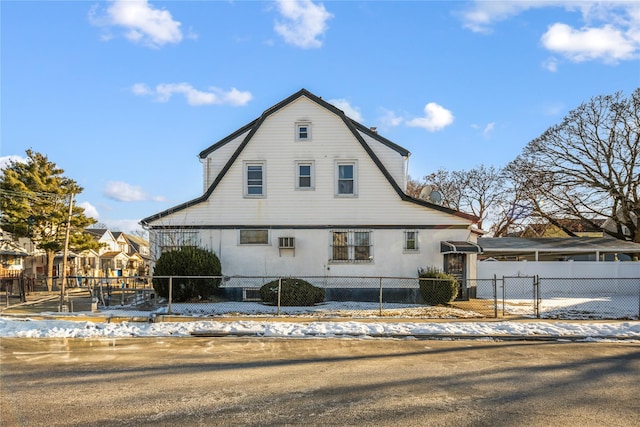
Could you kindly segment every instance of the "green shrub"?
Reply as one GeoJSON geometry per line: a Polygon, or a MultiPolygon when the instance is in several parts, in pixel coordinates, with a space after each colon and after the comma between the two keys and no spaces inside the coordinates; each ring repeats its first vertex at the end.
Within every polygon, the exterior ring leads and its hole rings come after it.
{"type": "MultiPolygon", "coordinates": [[[[154,276],[219,276],[211,279],[180,277],[173,277],[172,282],[172,302],[184,302],[196,299],[201,300],[207,299],[214,294],[220,285],[221,267],[219,259],[216,254],[205,249],[192,247],[184,247],[179,249],[163,253],[157,261],[153,272],[154,276]]],[[[160,297],[169,298],[169,278],[153,278],[154,289],[160,297]]]]}
{"type": "MultiPolygon", "coordinates": [[[[314,286],[303,280],[295,278],[282,279],[280,305],[283,306],[311,306],[324,301],[325,297],[325,293],[324,289],[314,286]]],[[[278,300],[278,279],[263,285],[260,289],[260,296],[263,302],[277,304],[278,300]]]]}
{"type": "Polygon", "coordinates": [[[442,304],[448,304],[456,298],[459,286],[455,277],[450,274],[444,273],[434,267],[418,270],[419,282],[421,293],[424,300],[427,304],[434,306],[442,304]]]}

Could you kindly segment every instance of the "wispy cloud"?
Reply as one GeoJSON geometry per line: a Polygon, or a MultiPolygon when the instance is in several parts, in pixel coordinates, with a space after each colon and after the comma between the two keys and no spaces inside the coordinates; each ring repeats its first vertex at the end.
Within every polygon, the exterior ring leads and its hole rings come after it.
{"type": "Polygon", "coordinates": [[[359,110],[355,107],[351,106],[349,102],[345,99],[334,99],[326,101],[333,105],[341,110],[350,118],[358,122],[362,122],[363,118],[359,110]]]}
{"type": "Polygon", "coordinates": [[[219,88],[211,87],[204,91],[195,89],[191,84],[182,82],[183,83],[166,83],[158,84],[155,88],[151,88],[143,83],[136,83],[131,88],[132,93],[138,96],[153,96],[157,102],[168,102],[171,97],[175,94],[179,94],[184,96],[188,104],[192,106],[214,105],[224,105],[241,106],[245,105],[253,98],[250,92],[240,91],[235,88],[225,91],[219,88]]]}
{"type": "Polygon", "coordinates": [[[436,103],[431,102],[426,105],[424,109],[425,116],[423,117],[411,119],[405,123],[411,127],[420,127],[432,132],[439,131],[453,123],[454,119],[452,112],[436,103]]]}
{"type": "Polygon", "coordinates": [[[144,192],[141,187],[132,185],[121,181],[111,181],[107,183],[103,193],[105,196],[113,200],[125,202],[146,201],[154,201],[161,202],[165,200],[162,196],[151,196],[144,192]]]}
{"type": "Polygon", "coordinates": [[[400,125],[404,122],[404,119],[396,114],[395,112],[386,109],[382,109],[382,115],[378,118],[378,122],[379,122],[381,126],[389,128],[392,127],[396,127],[400,125]]]}
{"type": "MultiPolygon", "coordinates": [[[[157,9],[146,0],[112,0],[106,10],[100,10],[96,5],[89,11],[89,19],[92,24],[103,28],[106,32],[100,37],[104,40],[110,40],[113,36],[109,31],[114,27],[120,27],[124,29],[124,36],[130,41],[154,48],[158,48],[168,43],[179,43],[183,38],[183,34],[180,29],[181,23],[173,19],[171,13],[165,9],[157,9]]],[[[190,31],[188,37],[193,38],[198,37],[190,31]]]]}
{"type": "MultiPolygon", "coordinates": [[[[544,48],[572,62],[579,62],[595,60],[613,64],[625,60],[633,60],[640,57],[640,2],[629,1],[559,0],[544,0],[539,1],[475,1],[472,6],[459,13],[465,27],[475,32],[489,33],[496,24],[531,9],[549,8],[551,7],[562,8],[570,12],[580,12],[584,25],[580,27],[574,27],[562,22],[549,22],[547,29],[541,36],[541,43],[544,48]]],[[[554,59],[543,64],[546,69],[553,72],[557,71],[558,61],[554,59]]]]}
{"type": "Polygon", "coordinates": [[[123,231],[121,232],[132,234],[138,231],[142,230],[142,228],[139,224],[139,220],[135,219],[104,219],[103,221],[107,226],[110,230],[115,231],[123,231]]]}
{"type": "Polygon", "coordinates": [[[284,38],[285,42],[298,47],[305,48],[318,48],[322,46],[322,42],[320,39],[328,29],[327,21],[334,16],[326,10],[323,4],[316,4],[309,0],[277,0],[277,8],[280,14],[283,19],[276,21],[274,28],[277,33],[284,38]]]}

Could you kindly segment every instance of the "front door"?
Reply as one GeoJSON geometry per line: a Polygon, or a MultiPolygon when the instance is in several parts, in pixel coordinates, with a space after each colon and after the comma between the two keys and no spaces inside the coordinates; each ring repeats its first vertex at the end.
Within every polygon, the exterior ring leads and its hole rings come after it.
{"type": "Polygon", "coordinates": [[[459,286],[458,294],[456,299],[467,299],[466,288],[466,254],[462,253],[448,253],[444,255],[444,272],[452,275],[458,280],[459,286]]]}

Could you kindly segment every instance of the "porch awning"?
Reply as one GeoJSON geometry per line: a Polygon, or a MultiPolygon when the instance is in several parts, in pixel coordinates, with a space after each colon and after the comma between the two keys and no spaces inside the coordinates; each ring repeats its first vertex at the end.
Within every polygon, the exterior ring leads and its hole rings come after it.
{"type": "Polygon", "coordinates": [[[467,241],[441,241],[441,253],[482,253],[482,247],[476,243],[471,242],[467,241]]]}

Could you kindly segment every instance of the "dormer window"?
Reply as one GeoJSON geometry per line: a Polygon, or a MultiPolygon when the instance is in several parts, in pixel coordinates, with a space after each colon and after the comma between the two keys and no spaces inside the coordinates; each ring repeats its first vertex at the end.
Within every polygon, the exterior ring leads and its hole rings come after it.
{"type": "Polygon", "coordinates": [[[310,141],[311,139],[311,123],[307,122],[297,122],[296,125],[296,141],[310,141]]]}

